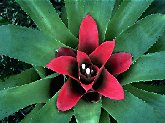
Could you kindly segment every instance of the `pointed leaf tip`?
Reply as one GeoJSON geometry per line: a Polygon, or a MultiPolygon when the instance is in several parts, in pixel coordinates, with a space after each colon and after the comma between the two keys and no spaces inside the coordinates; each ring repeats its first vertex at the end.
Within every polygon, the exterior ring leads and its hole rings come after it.
{"type": "Polygon", "coordinates": [[[112,74],[114,75],[115,74],[120,74],[128,70],[130,66],[132,63],[132,55],[128,53],[123,52],[119,52],[119,53],[112,54],[112,55],[108,61],[106,65],[106,69],[112,74]]]}
{"type": "Polygon", "coordinates": [[[99,43],[98,34],[97,25],[94,19],[88,14],[87,14],[85,18],[82,21],[80,26],[79,35],[79,41],[78,50],[86,53],[89,54],[97,48],[99,44],[97,43],[99,43]]]}

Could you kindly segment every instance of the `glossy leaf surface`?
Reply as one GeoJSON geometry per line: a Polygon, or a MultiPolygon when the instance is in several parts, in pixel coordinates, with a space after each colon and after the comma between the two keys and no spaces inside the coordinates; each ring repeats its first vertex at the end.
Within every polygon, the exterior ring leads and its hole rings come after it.
{"type": "Polygon", "coordinates": [[[70,46],[74,47],[77,46],[77,40],[70,32],[66,27],[64,23],[61,20],[55,10],[51,4],[49,0],[39,0],[41,1],[35,0],[16,0],[21,6],[23,10],[29,14],[29,15],[34,21],[40,30],[44,32],[52,37],[56,40],[58,40],[67,45],[70,46]]]}
{"type": "Polygon", "coordinates": [[[30,69],[28,69],[23,72],[19,74],[13,75],[4,79],[0,80],[0,90],[1,90],[17,86],[21,86],[21,85],[30,83],[31,82],[36,81],[39,77],[35,70],[32,68],[30,69]]]}
{"type": "Polygon", "coordinates": [[[113,9],[112,12],[112,16],[111,19],[113,17],[119,8],[121,4],[123,1],[124,0],[115,0],[115,4],[113,9]]]}
{"type": "Polygon", "coordinates": [[[161,80],[165,79],[165,59],[165,51],[161,51],[163,52],[159,52],[145,55],[140,58],[131,66],[129,70],[124,73],[120,76],[120,80],[119,80],[123,85],[128,84],[133,82],[146,81],[157,80],[161,80]]]}
{"type": "Polygon", "coordinates": [[[165,15],[157,14],[155,15],[151,15],[146,17],[146,18],[139,21],[128,29],[122,33],[118,36],[117,35],[116,42],[115,51],[118,52],[126,52],[131,53],[133,57],[133,61],[135,61],[149,49],[158,39],[163,33],[165,29],[165,15]]]}
{"type": "Polygon", "coordinates": [[[63,47],[65,45],[57,41],[53,41],[53,39],[47,36],[43,33],[37,30],[29,29],[31,28],[20,27],[12,25],[8,25],[6,26],[1,26],[0,29],[0,54],[2,54],[28,63],[40,66],[45,66],[49,61],[55,57],[55,52],[59,47],[63,47]]]}
{"type": "Polygon", "coordinates": [[[150,123],[155,123],[159,122],[159,118],[160,118],[155,110],[151,106],[140,99],[136,97],[132,94],[126,91],[125,92],[125,100],[121,101],[117,101],[111,100],[107,98],[104,98],[103,101],[103,108],[117,120],[117,122],[122,123],[138,123],[143,122],[150,123]]]}
{"type": "Polygon", "coordinates": [[[143,100],[148,104],[152,106],[159,116],[160,117],[159,119],[159,123],[163,123],[165,120],[164,113],[165,115],[165,105],[164,107],[165,101],[165,95],[156,94],[151,92],[148,92],[143,90],[137,89],[137,88],[130,85],[126,85],[125,88],[127,90],[133,94],[134,95],[143,100]]]}
{"type": "Polygon", "coordinates": [[[102,108],[101,113],[99,123],[111,123],[110,120],[109,114],[103,109],[102,108]]]}
{"type": "Polygon", "coordinates": [[[112,18],[108,26],[108,29],[106,33],[106,39],[108,39],[108,40],[116,38],[117,34],[118,36],[119,34],[130,26],[134,24],[137,20],[148,7],[151,4],[152,0],[144,0],[140,1],[136,0],[126,0],[124,1],[123,1],[118,9],[112,18]]]}
{"type": "Polygon", "coordinates": [[[74,109],[74,113],[76,118],[78,122],[79,123],[98,123],[99,121],[99,117],[101,113],[101,108],[102,104],[101,101],[96,102],[92,103],[87,101],[81,100],[77,103],[77,104],[74,109]]]}
{"type": "Polygon", "coordinates": [[[65,0],[66,9],[68,18],[68,27],[75,36],[78,36],[79,28],[80,24],[82,20],[86,15],[88,13],[94,18],[97,23],[99,31],[100,41],[102,42],[104,39],[105,32],[109,21],[111,16],[112,10],[114,6],[115,0],[99,0],[95,1],[87,0],[79,0],[75,1],[71,0],[65,0]]]}
{"type": "Polygon", "coordinates": [[[56,106],[56,102],[58,94],[58,93],[55,95],[49,100],[47,102],[37,113],[29,122],[34,123],[40,122],[41,123],[47,123],[45,122],[52,123],[67,123],[71,118],[73,114],[73,110],[71,110],[63,112],[59,112],[56,106]]]}
{"type": "Polygon", "coordinates": [[[51,79],[43,79],[32,83],[21,86],[15,87],[16,88],[11,88],[3,90],[0,91],[0,119],[1,119],[9,115],[10,115],[15,112],[29,105],[37,103],[43,103],[47,101],[50,97],[49,91],[50,87],[50,83],[51,79]]]}

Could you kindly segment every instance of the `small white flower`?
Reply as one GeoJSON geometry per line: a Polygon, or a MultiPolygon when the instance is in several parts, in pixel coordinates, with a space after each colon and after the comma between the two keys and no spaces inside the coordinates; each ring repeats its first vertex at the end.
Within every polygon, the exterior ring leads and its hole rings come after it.
{"type": "Polygon", "coordinates": [[[90,73],[90,68],[87,68],[86,70],[86,74],[89,75],[90,73]]]}

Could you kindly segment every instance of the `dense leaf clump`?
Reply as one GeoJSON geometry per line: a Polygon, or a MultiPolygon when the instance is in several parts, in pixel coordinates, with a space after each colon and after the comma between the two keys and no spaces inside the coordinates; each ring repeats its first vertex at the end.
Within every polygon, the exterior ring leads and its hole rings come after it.
{"type": "MultiPolygon", "coordinates": [[[[71,122],[90,123],[104,123],[117,122],[121,123],[136,122],[165,123],[165,115],[165,86],[164,82],[165,78],[165,22],[165,2],[162,0],[148,0],[140,1],[132,0],[128,1],[118,0],[80,1],[66,0],[62,1],[52,0],[40,0],[40,3],[36,0],[3,0],[0,4],[0,69],[2,69],[0,72],[0,116],[1,122],[21,122],[25,123],[30,122],[34,123],[38,122],[61,123],[71,122]],[[56,104],[61,88],[67,80],[68,76],[59,75],[47,69],[46,64],[56,57],[56,53],[60,47],[68,47],[77,50],[80,25],[82,21],[87,14],[91,15],[97,23],[100,44],[105,41],[116,40],[116,45],[113,53],[123,52],[127,52],[131,54],[133,58],[133,63],[128,70],[120,75],[115,76],[122,86],[124,90],[124,100],[114,100],[102,96],[101,100],[92,103],[87,98],[83,98],[71,109],[63,112],[58,110],[56,104]]],[[[104,58],[100,55],[100,59],[104,58]]]]}

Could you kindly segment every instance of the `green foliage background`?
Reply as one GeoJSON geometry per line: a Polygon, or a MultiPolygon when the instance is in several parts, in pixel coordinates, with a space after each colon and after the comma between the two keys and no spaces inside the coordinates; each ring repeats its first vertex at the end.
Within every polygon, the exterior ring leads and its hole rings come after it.
{"type": "MultiPolygon", "coordinates": [[[[27,15],[15,1],[16,0],[1,0],[0,3],[0,22],[9,23],[16,25],[19,25],[28,27],[33,28],[37,28],[37,27],[33,20],[27,15]]],[[[11,75],[18,74],[27,69],[31,68],[32,66],[23,62],[19,61],[19,60],[8,57],[9,56],[0,55],[0,78],[3,79],[11,75]]],[[[34,105],[30,105],[22,109],[10,116],[5,118],[2,120],[0,120],[0,123],[17,123],[21,121],[27,113],[28,114],[34,107],[34,105]]],[[[64,5],[63,1],[59,0],[51,0],[52,4],[56,9],[60,16],[61,16],[61,9],[64,5]]],[[[35,73],[34,75],[36,75],[35,73]]]]}
{"type": "MultiPolygon", "coordinates": [[[[165,81],[161,80],[149,81],[158,78],[153,78],[149,74],[148,77],[142,79],[147,82],[143,83],[139,83],[127,84],[136,81],[137,76],[129,78],[131,73],[136,73],[137,71],[142,71],[147,74],[150,67],[148,65],[146,72],[145,69],[147,63],[146,59],[153,60],[152,65],[158,68],[161,63],[162,67],[156,72],[154,77],[163,78],[160,73],[163,71],[163,67],[162,62],[155,62],[154,59],[161,59],[163,54],[159,54],[149,56],[149,55],[139,58],[137,62],[138,63],[137,67],[136,64],[127,72],[120,76],[121,81],[122,85],[129,84],[123,87],[126,90],[127,100],[124,102],[111,101],[104,98],[102,101],[105,110],[101,109],[101,115],[100,120],[106,122],[104,118],[109,118],[107,112],[114,117],[110,117],[111,122],[116,122],[113,118],[117,119],[120,122],[124,122],[129,121],[129,117],[134,117],[134,121],[136,120],[135,116],[143,110],[145,109],[151,112],[147,112],[139,115],[139,117],[143,117],[143,114],[148,118],[152,117],[151,122],[156,122],[158,117],[160,117],[155,114],[160,113],[161,115],[164,111],[164,105],[162,105],[163,99],[160,95],[155,95],[148,92],[154,92],[160,94],[164,94],[165,81]],[[127,107],[129,104],[136,109],[138,111],[132,114],[132,110],[127,107]],[[160,112],[153,113],[151,106],[160,112]],[[144,65],[143,69],[139,69],[138,65],[143,65],[144,65]],[[139,99],[145,100],[147,102],[140,101],[139,99]],[[128,113],[131,116],[126,117],[128,113]],[[157,85],[157,89],[153,88],[157,85]],[[139,98],[135,98],[134,99],[134,95],[139,98]],[[107,104],[112,105],[107,107],[107,104]],[[149,88],[142,88],[147,86],[149,88]],[[158,100],[155,103],[154,100],[158,100]],[[148,96],[150,98],[145,98],[148,96]],[[114,112],[117,110],[119,112],[114,112]]],[[[37,27],[34,23],[32,19],[26,14],[14,0],[2,0],[0,7],[0,14],[4,19],[0,18],[1,22],[5,22],[10,23],[14,25],[18,25],[25,26],[30,28],[37,29],[37,27]]],[[[28,68],[32,67],[31,65],[6,56],[0,55],[0,68],[4,69],[0,73],[0,78],[4,79],[9,86],[13,87],[18,84],[16,80],[20,78],[14,78],[15,80],[11,86],[9,82],[12,78],[5,80],[5,78],[11,75],[20,73],[28,68]]],[[[37,111],[43,106],[42,104],[36,106],[32,105],[20,110],[16,113],[7,117],[0,122],[18,122],[35,107],[35,110],[29,115],[33,115],[33,112],[37,111]]],[[[100,39],[109,39],[114,38],[117,34],[116,32],[123,30],[129,26],[133,24],[133,19],[137,19],[134,13],[132,13],[132,20],[130,19],[129,25],[119,27],[117,24],[122,20],[123,22],[126,21],[118,16],[114,19],[110,25],[116,25],[116,30],[109,28],[109,32],[115,31],[111,35],[107,35],[106,34],[104,38],[104,32],[101,33],[100,39]]],[[[40,116],[46,115],[42,120],[46,122],[48,116],[43,112],[47,111],[51,111],[47,114],[55,114],[49,117],[53,120],[54,116],[61,118],[65,115],[59,113],[54,110],[47,108],[50,107],[55,108],[53,104],[54,104],[57,96],[55,95],[52,100],[47,103],[45,107],[41,110],[39,115],[36,115],[34,122],[39,120],[40,116]]],[[[77,36],[78,25],[83,17],[84,11],[80,9],[76,15],[68,14],[68,20],[72,23],[69,23],[68,27],[75,36],[77,36]]],[[[165,1],[161,0],[155,0],[150,6],[143,14],[140,18],[142,18],[148,15],[155,13],[165,13],[165,1]]],[[[66,25],[65,19],[61,11],[63,11],[64,2],[56,0],[51,0],[52,4],[56,9],[56,11],[66,25]]],[[[165,38],[164,34],[159,40],[158,43],[156,43],[145,54],[149,53],[153,53],[156,51],[163,51],[165,50],[163,46],[165,46],[162,42],[165,38]]],[[[80,107],[83,105],[89,105],[84,102],[80,101],[75,108],[75,114],[77,118],[81,120],[81,115],[79,112],[83,114],[83,109],[76,107],[80,107]]],[[[39,91],[43,87],[48,87],[44,80],[39,80],[38,83],[32,83],[31,86],[37,85],[39,91]]],[[[117,38],[118,41],[122,40],[129,35],[129,30],[128,30],[117,38]]],[[[118,47],[115,51],[123,50],[127,50],[127,46],[124,44],[120,45],[120,43],[118,47]]],[[[112,17],[115,12],[120,4],[120,0],[117,0],[118,4],[115,4],[115,8],[112,12],[112,17]]],[[[72,113],[71,111],[66,113],[67,117],[63,120],[66,121],[71,117],[72,113]]],[[[101,101],[95,105],[91,105],[91,110],[96,108],[100,106],[101,101]]],[[[42,100],[46,100],[48,95],[46,95],[37,100],[39,104],[42,100]]],[[[25,92],[34,91],[24,85],[25,92]]],[[[71,13],[77,10],[71,9],[75,6],[67,6],[70,7],[70,11],[67,13],[71,13]]],[[[90,12],[93,14],[97,9],[97,2],[95,8],[94,6],[94,11],[90,12]]],[[[30,80],[23,83],[19,84],[27,84],[34,80],[30,80]]],[[[106,20],[102,20],[97,24],[100,26],[102,22],[106,22],[106,20]]],[[[39,67],[35,67],[38,71],[42,71],[43,69],[39,67]]],[[[38,74],[44,77],[44,71],[38,74]]],[[[16,92],[20,89],[19,87],[12,91],[16,92]]],[[[96,112],[92,112],[94,116],[100,113],[96,112]]],[[[30,73],[36,74],[32,68],[30,73]]],[[[136,27],[133,26],[131,29],[136,31],[136,27]]],[[[132,40],[134,35],[130,33],[129,38],[132,36],[132,40]]],[[[75,118],[73,117],[71,122],[75,122],[75,118]]],[[[22,107],[28,104],[21,103],[22,107]]],[[[158,123],[159,122],[163,122],[163,119],[159,119],[158,123]]],[[[138,59],[139,56],[134,52],[133,52],[138,59]]],[[[101,27],[101,31],[105,29],[105,27],[101,27]]],[[[24,76],[28,73],[24,72],[22,76],[24,76]]],[[[19,107],[13,107],[14,111],[19,107]]],[[[29,121],[31,119],[27,119],[23,122],[29,121]]],[[[139,73],[138,77],[143,75],[138,72],[139,73]]],[[[97,19],[97,15],[93,16],[97,19]]],[[[159,15],[157,19],[161,18],[159,15]]],[[[134,7],[140,7],[135,5],[134,7]]],[[[145,4],[144,8],[142,7],[145,11],[145,4]]],[[[147,20],[145,24],[148,24],[147,20]]],[[[86,9],[89,10],[88,6],[86,9]]],[[[104,13],[104,15],[108,13],[104,13]]],[[[121,13],[117,13],[120,15],[121,13]]],[[[62,37],[58,37],[59,39],[62,37]]],[[[153,37],[153,41],[155,40],[153,37]]],[[[65,39],[63,42],[65,43],[65,39]]],[[[21,99],[21,93],[20,96],[21,99]]]]}

